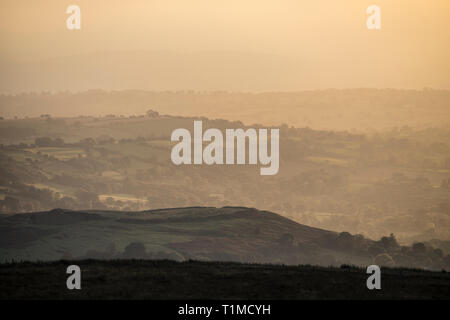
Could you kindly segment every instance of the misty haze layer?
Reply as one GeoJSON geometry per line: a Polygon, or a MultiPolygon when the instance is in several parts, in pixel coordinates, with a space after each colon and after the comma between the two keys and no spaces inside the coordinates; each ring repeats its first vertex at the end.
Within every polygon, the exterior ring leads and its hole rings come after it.
{"type": "Polygon", "coordinates": [[[0,93],[48,90],[123,89],[169,90],[191,89],[206,90],[260,91],[366,87],[423,88],[450,89],[450,40],[450,3],[446,0],[376,1],[382,11],[382,28],[375,31],[366,29],[366,8],[373,3],[365,0],[337,1],[332,0],[304,1],[285,0],[243,1],[150,1],[138,0],[131,3],[118,1],[76,1],[81,8],[82,20],[81,30],[69,31],[65,26],[67,3],[55,0],[29,1],[5,0],[0,3],[0,36],[2,40],[0,59],[0,93]]]}

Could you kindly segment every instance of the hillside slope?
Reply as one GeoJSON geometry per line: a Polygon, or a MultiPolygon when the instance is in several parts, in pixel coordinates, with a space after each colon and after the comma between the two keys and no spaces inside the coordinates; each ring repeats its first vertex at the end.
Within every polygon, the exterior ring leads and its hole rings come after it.
{"type": "Polygon", "coordinates": [[[271,212],[241,207],[226,207],[222,208],[204,207],[192,207],[133,212],[89,211],[72,211],[57,209],[47,212],[11,215],[0,218],[0,255],[4,261],[16,260],[51,260],[79,258],[94,258],[101,259],[124,258],[165,259],[182,260],[191,259],[223,261],[285,263],[290,264],[308,263],[329,265],[343,263],[364,264],[371,261],[349,250],[335,250],[326,245],[330,238],[337,237],[336,233],[305,226],[271,212]]]}

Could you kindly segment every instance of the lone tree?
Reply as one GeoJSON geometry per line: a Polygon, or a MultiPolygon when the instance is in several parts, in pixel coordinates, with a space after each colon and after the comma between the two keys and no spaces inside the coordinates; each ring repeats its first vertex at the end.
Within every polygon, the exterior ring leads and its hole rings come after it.
{"type": "Polygon", "coordinates": [[[150,109],[146,111],[146,115],[150,118],[156,118],[160,116],[159,112],[155,111],[151,109],[150,109]]]}

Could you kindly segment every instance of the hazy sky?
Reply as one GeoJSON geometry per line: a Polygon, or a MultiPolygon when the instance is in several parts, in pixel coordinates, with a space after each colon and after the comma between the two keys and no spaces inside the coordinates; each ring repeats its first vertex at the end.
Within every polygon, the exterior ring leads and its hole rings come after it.
{"type": "Polygon", "coordinates": [[[229,51],[274,54],[294,60],[321,75],[316,87],[382,87],[415,88],[429,87],[450,89],[450,0],[307,0],[131,0],[0,0],[0,64],[7,65],[12,61],[27,61],[104,51],[171,51],[179,53],[189,53],[209,51],[229,51]],[[71,4],[80,5],[82,14],[82,28],[79,32],[66,30],[66,8],[71,4]],[[380,5],[382,12],[382,30],[370,32],[366,27],[366,8],[372,4],[380,5]]]}

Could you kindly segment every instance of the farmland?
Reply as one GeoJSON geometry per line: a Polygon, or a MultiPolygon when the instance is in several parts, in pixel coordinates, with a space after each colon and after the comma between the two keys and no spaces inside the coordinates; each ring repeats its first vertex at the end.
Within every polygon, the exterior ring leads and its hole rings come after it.
{"type": "MultiPolygon", "coordinates": [[[[55,208],[78,209],[106,209],[130,211],[189,206],[247,206],[275,211],[303,224],[341,232],[359,233],[374,239],[394,233],[399,241],[406,243],[436,239],[449,239],[450,169],[449,131],[444,128],[417,130],[403,128],[373,135],[344,132],[317,131],[306,128],[280,127],[280,173],[271,177],[259,177],[257,166],[232,167],[224,166],[174,166],[170,160],[170,133],[175,128],[192,126],[194,118],[164,116],[150,117],[144,115],[135,117],[111,117],[41,118],[0,121],[0,128],[21,132],[26,129],[27,135],[2,136],[4,145],[0,148],[0,210],[5,213],[42,211],[55,208]]],[[[228,128],[242,127],[241,123],[204,119],[205,127],[228,128]]]]}

